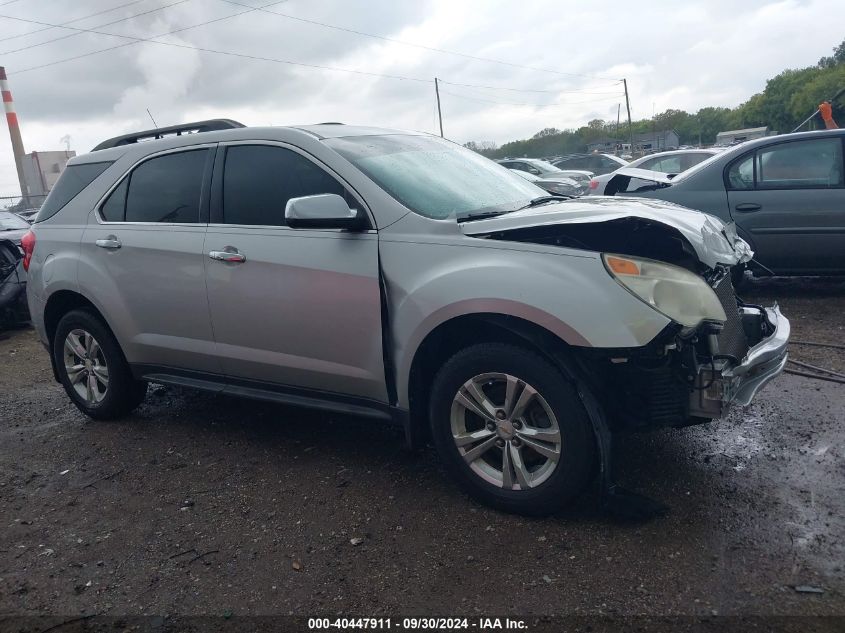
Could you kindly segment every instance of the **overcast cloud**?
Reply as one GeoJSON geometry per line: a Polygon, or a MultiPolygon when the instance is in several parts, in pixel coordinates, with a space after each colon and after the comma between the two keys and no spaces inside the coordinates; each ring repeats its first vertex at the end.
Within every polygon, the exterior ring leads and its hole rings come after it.
{"type": "MultiPolygon", "coordinates": [[[[765,80],[784,69],[811,65],[844,39],[845,3],[840,0],[730,1],[726,0],[565,2],[466,0],[289,0],[268,6],[272,0],[235,0],[239,3],[417,44],[558,72],[552,73],[475,60],[334,30],[216,0],[142,0],[68,26],[146,38],[218,18],[233,17],[164,37],[160,41],[279,60],[405,77],[401,80],[326,70],[142,42],[32,70],[27,69],[131,42],[119,37],[56,28],[18,37],[45,26],[1,17],[0,62],[6,67],[27,151],[65,149],[59,139],[70,134],[72,148],[81,154],[106,137],[151,126],[146,107],[160,126],[212,117],[230,117],[251,125],[280,125],[331,121],[436,131],[433,76],[455,83],[552,92],[524,92],[443,84],[441,93],[446,136],[459,142],[524,138],[545,127],[576,127],[593,118],[615,119],[622,91],[616,80],[627,77],[635,119],[673,107],[693,111],[705,106],[735,106],[763,88],[765,80]],[[109,26],[100,25],[167,5],[173,6],[109,26]]],[[[17,0],[0,7],[0,14],[54,25],[126,4],[131,0],[17,0]]],[[[0,131],[0,195],[19,192],[8,134],[0,131]]]]}

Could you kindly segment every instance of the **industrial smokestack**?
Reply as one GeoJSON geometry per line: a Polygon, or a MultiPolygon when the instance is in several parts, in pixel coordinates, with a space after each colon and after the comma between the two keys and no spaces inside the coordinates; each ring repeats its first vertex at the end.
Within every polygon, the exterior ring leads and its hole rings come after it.
{"type": "Polygon", "coordinates": [[[29,192],[26,182],[24,172],[24,158],[25,152],[23,144],[18,121],[11,93],[9,89],[5,68],[0,66],[0,90],[2,90],[2,96],[13,150],[21,191],[22,197],[27,208],[30,206],[29,201],[29,192]]]}

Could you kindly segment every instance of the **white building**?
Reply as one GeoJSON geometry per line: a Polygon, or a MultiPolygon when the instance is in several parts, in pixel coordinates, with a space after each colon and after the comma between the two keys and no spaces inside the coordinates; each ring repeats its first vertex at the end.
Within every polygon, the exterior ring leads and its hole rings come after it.
{"type": "Polygon", "coordinates": [[[716,137],[716,145],[729,145],[755,139],[777,134],[777,132],[773,132],[766,126],[764,127],[751,128],[719,132],[716,137]]]}

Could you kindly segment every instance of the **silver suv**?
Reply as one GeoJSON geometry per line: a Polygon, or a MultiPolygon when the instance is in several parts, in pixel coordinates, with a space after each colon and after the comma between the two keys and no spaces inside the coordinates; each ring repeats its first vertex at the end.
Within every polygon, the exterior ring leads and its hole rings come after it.
{"type": "Polygon", "coordinates": [[[29,276],[28,301],[37,331],[50,354],[55,375],[78,408],[93,419],[108,419],[127,414],[141,402],[150,381],[392,420],[403,426],[412,445],[430,438],[453,476],[478,499],[505,510],[534,514],[550,513],[582,491],[598,471],[608,483],[611,431],[692,424],[721,416],[731,404],[744,405],[784,367],[790,325],[777,309],[744,304],[734,296],[729,268],[752,257],[745,242],[719,220],[657,200],[613,198],[563,199],[550,195],[501,166],[455,144],[427,134],[329,124],[282,128],[250,128],[221,119],[118,137],[71,161],[22,242],[29,276]]]}

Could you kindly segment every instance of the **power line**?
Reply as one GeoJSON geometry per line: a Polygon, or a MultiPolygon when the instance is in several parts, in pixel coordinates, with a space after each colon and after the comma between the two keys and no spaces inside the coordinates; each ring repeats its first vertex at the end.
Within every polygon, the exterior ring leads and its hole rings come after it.
{"type": "Polygon", "coordinates": [[[469,100],[500,105],[522,106],[542,108],[545,107],[566,107],[574,105],[578,105],[588,103],[594,103],[614,99],[618,99],[623,93],[616,93],[611,97],[592,99],[582,101],[562,102],[536,103],[526,103],[506,101],[500,101],[464,95],[444,90],[440,90],[444,94],[448,94],[452,96],[469,100]]]}
{"type": "Polygon", "coordinates": [[[97,33],[107,35],[123,37],[118,35],[101,32],[94,30],[129,20],[138,17],[149,14],[190,1],[191,0],[177,0],[176,2],[158,7],[153,9],[122,18],[87,29],[68,26],[69,23],[52,25],[47,23],[10,16],[0,15],[0,17],[20,21],[46,25],[45,31],[52,28],[62,28],[77,31],[77,32],[55,38],[20,48],[2,52],[0,55],[5,55],[24,51],[58,41],[76,37],[85,32],[97,33]]]}
{"type": "MultiPolygon", "coordinates": [[[[159,38],[230,19],[244,14],[263,10],[267,7],[280,4],[288,0],[278,0],[259,7],[249,7],[243,11],[173,30],[147,38],[106,32],[97,30],[102,27],[86,28],[68,26],[69,23],[57,24],[5,15],[0,15],[3,18],[45,26],[44,30],[55,28],[62,28],[75,31],[73,34],[24,48],[6,52],[1,54],[8,54],[84,33],[90,33],[133,40],[130,42],[18,70],[16,75],[87,57],[144,42],[258,61],[263,61],[310,68],[422,83],[434,83],[428,79],[334,67],[269,57],[221,50],[181,43],[156,41],[159,38]]],[[[610,94],[616,97],[617,93],[597,92],[593,93],[582,90],[544,90],[457,83],[440,80],[444,83],[457,86],[519,92],[563,94],[561,93],[610,94]]],[[[532,104],[497,101],[470,97],[454,93],[447,93],[462,98],[498,104],[542,107],[567,104],[532,104]]],[[[177,2],[108,23],[103,27],[185,2],[190,0],[178,0],[177,2]]],[[[438,49],[432,49],[440,52],[451,53],[438,49]]],[[[617,85],[620,81],[614,81],[612,85],[617,85]]],[[[381,39],[390,39],[377,36],[372,36],[381,39]]],[[[331,28],[344,29],[327,25],[331,28]]],[[[585,103],[589,101],[571,103],[585,103]]]]}
{"type": "MultiPolygon", "coordinates": [[[[421,49],[475,60],[535,71],[559,75],[616,81],[615,79],[608,78],[579,73],[572,73],[525,65],[453,51],[413,43],[330,24],[269,10],[262,7],[260,11],[293,20],[339,31],[421,49]]],[[[250,6],[234,0],[221,0],[229,4],[245,7],[250,6]]]]}
{"type": "MultiPolygon", "coordinates": [[[[446,81],[441,79],[440,82],[449,85],[473,88],[510,91],[517,92],[535,93],[558,94],[565,94],[569,93],[607,95],[608,94],[618,94],[615,92],[591,92],[587,90],[580,89],[566,90],[534,89],[527,89],[499,86],[494,86],[462,83],[446,81]]],[[[622,84],[622,80],[618,80],[605,87],[609,87],[622,84]]]]}
{"type": "MultiPolygon", "coordinates": [[[[135,4],[147,1],[145,0],[133,0],[131,1],[111,8],[70,20],[61,24],[60,26],[77,22],[106,13],[110,12],[135,4]]],[[[2,38],[0,38],[0,42],[7,41],[24,37],[48,30],[50,30],[55,27],[46,27],[20,34],[2,38]]]]}
{"type": "MultiPolygon", "coordinates": [[[[431,84],[433,80],[427,79],[341,68],[308,63],[220,50],[180,43],[158,41],[153,38],[159,38],[236,17],[260,9],[256,7],[251,9],[204,22],[177,29],[148,38],[102,32],[91,29],[63,26],[62,28],[134,40],[130,42],[22,69],[15,72],[16,75],[122,48],[143,42],[240,58],[277,63],[288,65],[377,77],[431,84]]],[[[6,18],[43,25],[57,26],[48,23],[1,15],[0,18],[6,18]]],[[[280,4],[287,0],[278,0],[265,6],[280,4]]]]}

